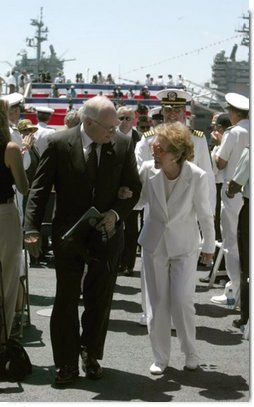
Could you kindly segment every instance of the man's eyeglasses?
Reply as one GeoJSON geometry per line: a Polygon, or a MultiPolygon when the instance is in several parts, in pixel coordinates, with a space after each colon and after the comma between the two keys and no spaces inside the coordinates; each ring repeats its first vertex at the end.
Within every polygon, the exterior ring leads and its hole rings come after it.
{"type": "Polygon", "coordinates": [[[119,117],[120,122],[121,121],[126,120],[126,121],[130,121],[133,119],[130,117],[120,116],[122,117],[119,117]]]}
{"type": "Polygon", "coordinates": [[[113,126],[109,127],[105,126],[101,123],[98,121],[94,119],[90,119],[99,125],[105,130],[109,133],[114,134],[116,131],[116,126],[113,126]]]}

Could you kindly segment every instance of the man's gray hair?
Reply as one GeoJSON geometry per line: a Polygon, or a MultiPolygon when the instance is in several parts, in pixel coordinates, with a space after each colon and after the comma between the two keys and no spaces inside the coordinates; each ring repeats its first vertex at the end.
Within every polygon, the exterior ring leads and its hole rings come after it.
{"type": "Polygon", "coordinates": [[[118,108],[117,113],[118,118],[125,113],[130,113],[132,118],[136,117],[135,116],[135,113],[133,109],[129,107],[125,106],[122,106],[118,108]]]}
{"type": "Polygon", "coordinates": [[[84,104],[79,110],[79,114],[81,122],[85,122],[84,121],[86,118],[97,119],[101,111],[108,108],[115,109],[114,105],[110,100],[110,99],[105,96],[96,96],[87,100],[84,104]]]}
{"type": "Polygon", "coordinates": [[[79,113],[77,110],[72,110],[68,111],[64,118],[64,124],[67,125],[69,126],[67,127],[73,127],[79,123],[80,122],[79,113]]]}

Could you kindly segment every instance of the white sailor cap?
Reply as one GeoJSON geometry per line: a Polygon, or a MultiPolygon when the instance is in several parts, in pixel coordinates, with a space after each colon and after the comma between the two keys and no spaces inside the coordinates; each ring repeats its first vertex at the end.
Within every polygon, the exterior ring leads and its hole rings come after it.
{"type": "Polygon", "coordinates": [[[16,92],[12,93],[7,95],[1,96],[1,99],[7,101],[9,104],[9,106],[13,106],[17,105],[23,101],[24,100],[24,96],[20,93],[16,92]]]}
{"type": "Polygon", "coordinates": [[[158,107],[155,107],[149,111],[148,116],[152,118],[152,117],[156,115],[160,115],[161,113],[161,106],[156,106],[158,107]]]}
{"type": "Polygon", "coordinates": [[[237,93],[227,93],[225,96],[226,102],[227,100],[228,106],[226,107],[230,107],[231,106],[239,110],[248,111],[249,111],[249,98],[247,98],[247,97],[237,93]]]}
{"type": "Polygon", "coordinates": [[[164,89],[156,93],[157,98],[161,101],[161,105],[167,107],[181,107],[186,105],[187,103],[191,101],[191,95],[185,91],[181,89],[164,89]]]}
{"type": "Polygon", "coordinates": [[[55,110],[46,106],[36,106],[35,108],[37,112],[44,113],[52,114],[54,111],[55,110]]]}

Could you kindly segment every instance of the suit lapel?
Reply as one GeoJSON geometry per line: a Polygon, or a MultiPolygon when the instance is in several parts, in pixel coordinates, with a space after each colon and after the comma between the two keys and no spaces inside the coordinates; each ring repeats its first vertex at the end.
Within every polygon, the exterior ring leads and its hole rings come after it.
{"type": "Polygon", "coordinates": [[[114,166],[116,161],[115,145],[116,144],[112,142],[112,143],[103,144],[101,148],[100,160],[99,162],[98,175],[99,179],[106,172],[110,171],[114,166]]]}
{"type": "Polygon", "coordinates": [[[80,172],[85,173],[86,171],[86,164],[83,149],[80,131],[79,127],[73,129],[73,131],[70,131],[70,135],[68,143],[68,147],[70,155],[70,162],[76,173],[77,169],[80,172]]]}
{"type": "Polygon", "coordinates": [[[181,172],[172,192],[167,202],[167,206],[170,208],[170,206],[175,205],[178,201],[179,203],[179,199],[184,199],[184,194],[190,183],[191,179],[191,172],[187,162],[184,162],[181,172]]]}
{"type": "Polygon", "coordinates": [[[150,176],[150,178],[153,190],[156,198],[163,211],[167,214],[167,207],[166,200],[164,183],[162,170],[158,170],[154,168],[153,169],[153,175],[150,176]]]}

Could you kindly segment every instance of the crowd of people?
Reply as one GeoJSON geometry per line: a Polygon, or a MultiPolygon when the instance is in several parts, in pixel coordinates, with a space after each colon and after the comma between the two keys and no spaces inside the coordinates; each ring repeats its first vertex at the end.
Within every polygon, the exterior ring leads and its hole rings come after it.
{"type": "MultiPolygon", "coordinates": [[[[20,72],[14,68],[12,70],[7,72],[5,77],[1,75],[0,80],[1,86],[5,85],[7,88],[7,93],[18,92],[24,94],[26,85],[31,82],[47,83],[51,84],[52,97],[57,97],[60,95],[57,91],[57,84],[71,83],[71,80],[66,78],[63,72],[59,70],[54,78],[52,77],[49,71],[40,71],[37,76],[25,69],[20,72]]],[[[149,98],[149,87],[154,86],[170,87],[179,86],[184,88],[184,76],[179,72],[174,79],[172,74],[168,74],[166,79],[161,73],[155,80],[148,72],[145,77],[144,81],[135,80],[135,85],[144,85],[140,91],[140,95],[145,98],[149,98]]],[[[103,85],[117,85],[111,73],[105,75],[99,70],[98,73],[93,75],[90,84],[103,85]]],[[[78,84],[85,83],[85,81],[82,73],[76,73],[74,81],[78,84]]],[[[115,91],[122,87],[120,85],[115,87],[115,91]]],[[[130,96],[133,91],[132,87],[130,87],[130,96]]]]}
{"type": "Polygon", "coordinates": [[[162,375],[170,362],[171,344],[171,327],[175,327],[185,358],[185,367],[190,371],[198,369],[199,351],[196,346],[196,338],[194,296],[198,261],[209,266],[215,257],[216,240],[222,239],[225,249],[225,266],[229,281],[222,296],[212,297],[211,302],[226,306],[228,290],[232,288],[236,306],[241,310],[241,319],[233,321],[236,327],[244,326],[249,318],[248,278],[249,274],[248,251],[245,242],[248,238],[249,168],[249,99],[233,92],[226,95],[228,114],[218,113],[212,122],[212,138],[214,145],[211,153],[204,133],[186,126],[186,106],[192,98],[184,89],[168,88],[156,93],[161,105],[151,110],[139,105],[135,111],[127,106],[116,107],[108,97],[99,95],[86,100],[78,111],[71,109],[65,116],[65,128],[59,131],[49,128],[48,123],[54,109],[37,107],[37,125],[19,118],[23,94],[14,92],[0,98],[0,165],[2,175],[0,179],[0,223],[1,227],[0,262],[4,286],[8,336],[10,336],[15,313],[22,256],[22,230],[24,230],[24,244],[33,259],[40,258],[42,243],[41,227],[50,195],[54,190],[55,198],[54,218],[51,237],[56,271],[56,292],[50,324],[51,340],[56,371],[55,386],[64,386],[74,382],[79,374],[79,357],[86,377],[94,380],[102,378],[103,370],[99,362],[103,356],[115,283],[119,272],[132,277],[135,265],[137,249],[141,247],[142,268],[141,272],[142,324],[147,326],[154,359],[150,368],[151,375],[162,375]],[[102,214],[96,224],[82,223],[71,239],[61,239],[92,206],[102,214]],[[83,300],[83,311],[80,321],[78,310],[81,291],[83,300]],[[18,198],[14,203],[14,192],[18,198]],[[10,249],[5,249],[8,241],[10,249]]]}

